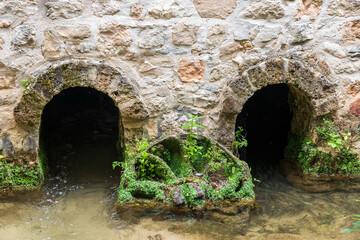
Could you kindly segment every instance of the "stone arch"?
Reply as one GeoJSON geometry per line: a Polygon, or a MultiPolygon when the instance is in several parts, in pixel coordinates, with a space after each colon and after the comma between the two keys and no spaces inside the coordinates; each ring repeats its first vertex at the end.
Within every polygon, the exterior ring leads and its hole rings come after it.
{"type": "Polygon", "coordinates": [[[305,136],[310,135],[313,127],[322,116],[334,114],[338,107],[338,101],[335,89],[336,86],[319,73],[297,61],[284,59],[270,59],[249,68],[243,72],[240,78],[232,80],[227,84],[223,93],[217,123],[217,130],[213,132],[213,137],[231,149],[234,136],[234,128],[237,116],[241,111],[246,102],[256,91],[269,85],[279,84],[283,83],[289,86],[290,90],[290,94],[291,108],[294,114],[291,124],[291,129],[292,133],[305,136]]]}
{"type": "Polygon", "coordinates": [[[146,125],[147,119],[149,115],[146,107],[138,91],[132,83],[122,75],[122,73],[116,68],[106,64],[97,62],[72,60],[72,61],[61,62],[54,65],[39,74],[34,74],[33,78],[28,80],[29,84],[24,92],[20,101],[14,109],[14,117],[17,124],[35,144],[32,148],[20,149],[15,154],[14,158],[22,158],[25,156],[32,156],[24,159],[24,163],[31,162],[38,163],[39,136],[42,111],[54,96],[66,89],[76,87],[85,87],[92,88],[109,96],[114,102],[119,109],[120,115],[119,127],[122,137],[122,143],[129,141],[136,136],[147,134],[146,125]]]}

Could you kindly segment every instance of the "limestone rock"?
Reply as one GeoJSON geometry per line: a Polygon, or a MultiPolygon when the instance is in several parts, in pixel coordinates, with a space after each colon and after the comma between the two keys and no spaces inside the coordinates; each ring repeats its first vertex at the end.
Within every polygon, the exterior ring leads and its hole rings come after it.
{"type": "Polygon", "coordinates": [[[360,14],[360,1],[356,0],[332,0],[327,10],[328,14],[332,16],[345,17],[359,16],[360,14]]]}
{"type": "Polygon", "coordinates": [[[312,20],[316,19],[320,11],[321,5],[322,7],[323,1],[321,0],[301,0],[300,3],[298,10],[297,16],[296,17],[300,19],[302,17],[306,15],[309,15],[312,20]]]}
{"type": "Polygon", "coordinates": [[[51,31],[47,30],[44,33],[44,41],[42,45],[42,53],[45,59],[54,60],[62,58],[64,56],[63,49],[61,45],[61,41],[58,40],[58,39],[51,31]]]}
{"type": "Polygon", "coordinates": [[[214,46],[218,46],[228,38],[228,35],[226,26],[218,24],[214,25],[209,28],[206,40],[208,45],[214,46]]]}
{"type": "Polygon", "coordinates": [[[360,58],[360,46],[354,46],[356,47],[352,47],[349,51],[349,56],[350,56],[352,60],[359,60],[360,58]]]}
{"type": "Polygon", "coordinates": [[[4,28],[8,28],[11,24],[9,21],[5,20],[1,20],[0,23],[0,29],[4,28]]]}
{"type": "Polygon", "coordinates": [[[15,28],[14,32],[12,36],[11,43],[15,46],[33,46],[35,43],[35,30],[34,26],[25,23],[15,28]]]}
{"type": "Polygon", "coordinates": [[[177,72],[179,77],[181,81],[186,82],[200,81],[204,73],[204,64],[203,60],[187,59],[181,59],[178,63],[178,70],[177,72]]]}
{"type": "Polygon", "coordinates": [[[144,10],[144,6],[141,4],[138,3],[133,5],[130,8],[130,15],[129,13],[130,17],[131,17],[138,20],[144,20],[145,16],[144,10]]]}
{"type": "Polygon", "coordinates": [[[220,64],[213,68],[210,73],[209,80],[210,82],[214,82],[222,80],[228,80],[233,79],[237,76],[238,72],[238,70],[235,64],[220,64]]]}
{"type": "Polygon", "coordinates": [[[185,9],[176,2],[173,0],[159,0],[161,1],[157,1],[153,2],[148,12],[153,17],[157,19],[167,19],[179,17],[183,17],[185,14],[185,9]]]}
{"type": "Polygon", "coordinates": [[[284,9],[279,1],[262,1],[251,4],[242,11],[243,16],[247,18],[258,19],[279,19],[283,17],[284,17],[285,13],[284,9]]]}
{"type": "Polygon", "coordinates": [[[15,86],[15,82],[17,71],[8,67],[4,64],[1,61],[0,64],[0,90],[3,89],[7,89],[11,88],[15,86]]]}
{"type": "Polygon", "coordinates": [[[360,116],[360,99],[357,99],[355,102],[351,103],[349,111],[349,115],[350,114],[357,116],[360,116]]]}
{"type": "Polygon", "coordinates": [[[242,21],[238,21],[235,23],[234,32],[234,40],[242,41],[245,40],[251,40],[255,37],[257,33],[258,27],[256,24],[249,23],[249,22],[242,21]]]}
{"type": "Polygon", "coordinates": [[[347,55],[341,46],[335,43],[325,42],[322,45],[325,52],[326,52],[334,56],[339,58],[343,58],[347,57],[347,55]]]}
{"type": "Polygon", "coordinates": [[[100,45],[100,50],[103,54],[108,55],[114,55],[123,54],[127,53],[132,42],[132,39],[127,26],[122,25],[115,22],[109,22],[101,25],[99,29],[99,33],[98,37],[100,45]]]}
{"type": "Polygon", "coordinates": [[[222,60],[231,59],[235,58],[242,49],[242,48],[241,44],[237,42],[234,42],[220,48],[219,51],[219,58],[222,60]]]}
{"type": "Polygon", "coordinates": [[[167,38],[162,27],[152,26],[153,27],[148,27],[141,31],[139,35],[138,45],[140,47],[138,48],[149,49],[161,47],[165,44],[167,38]]]}
{"type": "Polygon", "coordinates": [[[114,15],[120,11],[121,5],[120,7],[121,1],[115,0],[93,0],[93,2],[91,6],[92,11],[95,16],[102,17],[105,15],[114,15]]]}
{"type": "Polygon", "coordinates": [[[77,41],[82,40],[91,36],[91,30],[89,25],[83,24],[74,24],[76,25],[57,26],[55,26],[55,28],[58,34],[62,37],[67,39],[68,40],[73,41],[77,41]]]}
{"type": "Polygon", "coordinates": [[[351,84],[348,86],[347,87],[347,94],[352,95],[354,98],[360,91],[360,81],[356,81],[355,83],[351,84]]]}
{"type": "Polygon", "coordinates": [[[172,34],[172,41],[174,45],[186,45],[190,46],[196,43],[197,41],[197,34],[199,27],[200,26],[188,25],[187,25],[183,23],[179,23],[174,26],[172,34]]]}
{"type": "Polygon", "coordinates": [[[204,108],[210,108],[215,106],[219,101],[217,94],[219,91],[219,89],[217,87],[210,85],[207,84],[203,86],[196,92],[196,95],[194,99],[194,105],[195,107],[204,108]]]}
{"type": "Polygon", "coordinates": [[[265,43],[277,38],[278,38],[280,33],[281,29],[277,27],[264,27],[266,28],[262,28],[255,39],[258,42],[265,43]]]}
{"type": "Polygon", "coordinates": [[[197,11],[201,17],[206,18],[215,18],[224,19],[228,17],[234,10],[236,6],[236,0],[221,0],[223,1],[215,0],[194,0],[194,4],[197,11]]]}
{"type": "Polygon", "coordinates": [[[348,21],[340,27],[343,33],[342,34],[342,38],[344,42],[352,42],[359,41],[360,43],[360,19],[358,19],[356,20],[348,21]]]}
{"type": "Polygon", "coordinates": [[[82,7],[82,1],[80,0],[49,0],[44,3],[45,7],[47,8],[46,13],[49,18],[53,20],[55,19],[62,18],[69,19],[77,17],[81,15],[82,7]]]}
{"type": "Polygon", "coordinates": [[[312,26],[308,23],[298,23],[293,25],[291,29],[292,43],[300,43],[313,39],[313,31],[312,26]]]}

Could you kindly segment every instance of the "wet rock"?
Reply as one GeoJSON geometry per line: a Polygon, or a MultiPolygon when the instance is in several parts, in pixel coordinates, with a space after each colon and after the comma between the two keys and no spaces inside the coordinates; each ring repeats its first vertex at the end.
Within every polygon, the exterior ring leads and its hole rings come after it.
{"type": "Polygon", "coordinates": [[[49,18],[53,20],[60,18],[62,18],[69,19],[77,17],[81,15],[82,7],[82,2],[79,0],[49,0],[44,3],[45,7],[47,8],[46,13],[49,18]]]}
{"type": "Polygon", "coordinates": [[[121,7],[121,1],[113,0],[93,0],[93,2],[91,6],[92,11],[95,16],[102,17],[105,15],[114,15],[120,11],[121,7]]]}
{"type": "Polygon", "coordinates": [[[173,201],[175,204],[176,205],[181,205],[185,204],[185,199],[181,197],[181,190],[175,190],[173,194],[173,201]]]}
{"type": "Polygon", "coordinates": [[[360,14],[360,1],[354,0],[332,0],[332,1],[329,5],[328,9],[327,10],[328,14],[332,16],[344,17],[359,16],[360,14]]]}
{"type": "Polygon", "coordinates": [[[285,16],[285,11],[282,5],[279,1],[261,1],[256,3],[251,4],[245,8],[242,12],[243,16],[247,18],[258,19],[279,19],[285,16]]]}
{"type": "Polygon", "coordinates": [[[181,59],[178,63],[178,69],[177,73],[181,81],[185,82],[189,82],[200,81],[204,73],[204,64],[203,60],[197,60],[190,58],[192,59],[181,59]]]}
{"type": "Polygon", "coordinates": [[[173,0],[168,1],[162,0],[158,1],[153,2],[148,12],[153,17],[157,19],[169,19],[179,17],[183,17],[185,14],[185,9],[176,2],[173,0]]]}
{"type": "Polygon", "coordinates": [[[130,14],[129,12],[130,17],[131,17],[138,20],[144,20],[145,16],[144,10],[144,6],[142,4],[138,3],[133,5],[130,7],[130,14]]]}
{"type": "Polygon", "coordinates": [[[75,25],[59,26],[55,26],[55,28],[58,34],[62,37],[70,41],[77,41],[85,39],[90,37],[91,36],[91,32],[90,25],[82,24],[73,24],[75,25]]]}
{"type": "Polygon", "coordinates": [[[210,27],[208,31],[207,38],[206,37],[207,44],[214,46],[218,46],[228,38],[228,35],[226,26],[218,24],[215,25],[210,27]]]}
{"type": "Polygon", "coordinates": [[[15,46],[33,46],[35,43],[35,27],[26,23],[23,24],[15,28],[14,32],[12,36],[11,43],[15,46]]]}
{"type": "Polygon", "coordinates": [[[174,26],[172,34],[172,41],[174,45],[185,45],[190,46],[196,43],[197,41],[197,34],[199,27],[200,26],[188,25],[183,23],[179,23],[174,26]]]}
{"type": "Polygon", "coordinates": [[[139,37],[138,44],[139,48],[145,49],[149,49],[161,47],[165,44],[167,38],[168,39],[169,39],[164,32],[164,28],[156,26],[146,28],[140,32],[139,37]]]}
{"type": "Polygon", "coordinates": [[[194,0],[194,4],[197,11],[200,16],[204,18],[215,18],[224,19],[228,17],[234,10],[236,6],[236,0],[225,0],[221,1],[215,0],[194,0]]]}
{"type": "Polygon", "coordinates": [[[352,47],[349,51],[349,56],[350,56],[352,60],[359,60],[360,56],[360,46],[354,46],[356,47],[352,47]]]}

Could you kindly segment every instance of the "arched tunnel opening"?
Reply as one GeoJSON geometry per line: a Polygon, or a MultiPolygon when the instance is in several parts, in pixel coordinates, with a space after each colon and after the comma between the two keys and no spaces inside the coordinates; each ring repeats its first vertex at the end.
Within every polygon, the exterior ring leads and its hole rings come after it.
{"type": "Polygon", "coordinates": [[[46,167],[49,177],[60,176],[74,182],[87,182],[102,181],[116,173],[112,169],[112,162],[118,160],[120,155],[117,145],[119,138],[119,126],[120,116],[119,111],[112,99],[105,94],[94,89],[85,87],[75,87],[64,90],[54,97],[44,108],[41,119],[40,138],[40,151],[46,155],[46,167]]]}
{"type": "Polygon", "coordinates": [[[289,98],[290,88],[285,84],[276,84],[267,86],[255,92],[251,98],[245,103],[241,112],[237,117],[236,122],[236,131],[240,126],[244,129],[243,133],[248,141],[247,147],[239,148],[240,158],[246,161],[252,169],[252,174],[261,179],[263,174],[270,170],[278,169],[280,161],[284,158],[284,151],[288,141],[288,136],[290,131],[292,118],[293,114],[289,105],[289,98]]]}

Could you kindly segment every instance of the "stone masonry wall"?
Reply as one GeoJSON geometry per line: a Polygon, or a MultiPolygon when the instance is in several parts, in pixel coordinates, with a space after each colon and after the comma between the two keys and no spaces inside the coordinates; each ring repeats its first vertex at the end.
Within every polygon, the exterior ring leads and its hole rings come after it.
{"type": "MultiPolygon", "coordinates": [[[[26,153],[30,156],[35,156],[38,149],[39,121],[42,109],[53,95],[68,87],[77,86],[90,86],[108,94],[120,108],[125,139],[140,135],[157,136],[178,133],[186,118],[185,112],[204,114],[203,124],[208,127],[203,132],[230,146],[232,142],[236,116],[248,98],[257,90],[269,84],[286,83],[290,86],[294,103],[293,131],[303,130],[305,125],[310,131],[315,122],[323,116],[331,116],[345,128],[357,129],[360,121],[360,0],[147,0],[0,0],[0,149],[6,148],[7,154],[26,153]],[[22,79],[28,79],[30,84],[25,91],[22,85],[22,79]],[[308,123],[301,123],[302,119],[308,123]]],[[[354,150],[360,153],[360,141],[356,141],[354,150]]],[[[31,157],[26,162],[37,162],[31,157]]]]}

